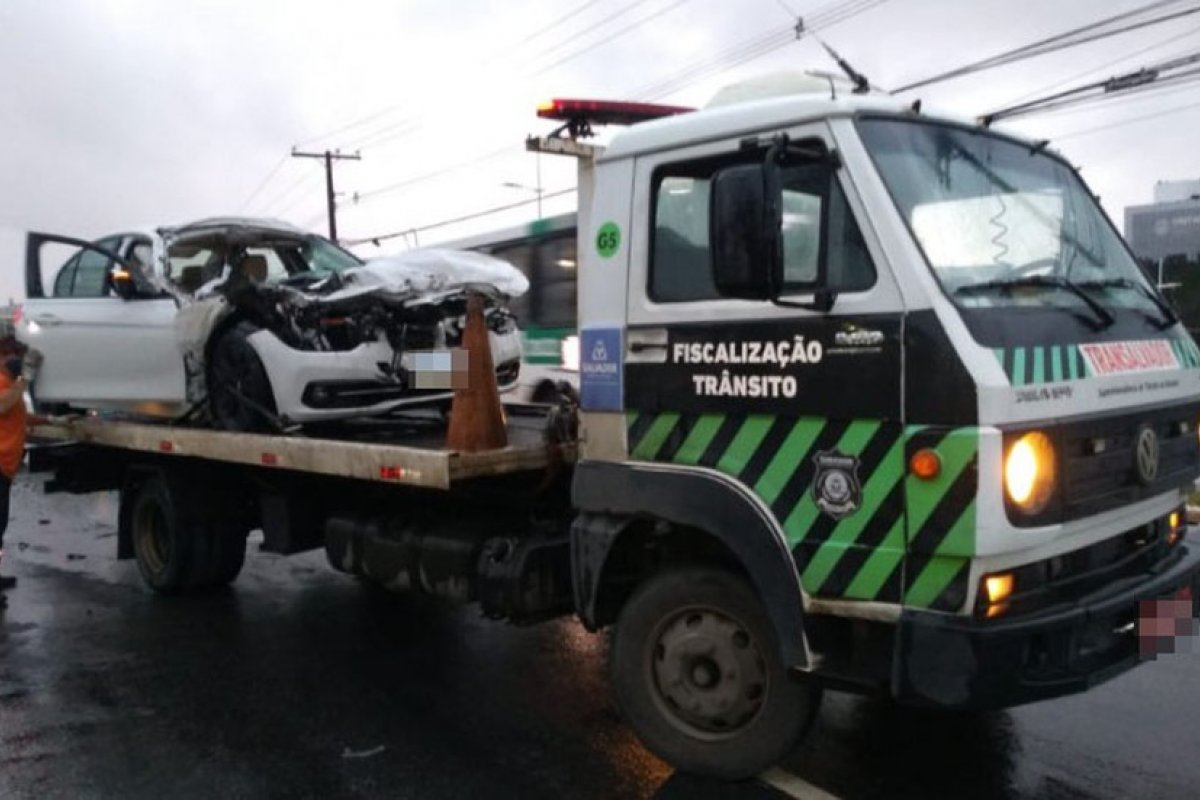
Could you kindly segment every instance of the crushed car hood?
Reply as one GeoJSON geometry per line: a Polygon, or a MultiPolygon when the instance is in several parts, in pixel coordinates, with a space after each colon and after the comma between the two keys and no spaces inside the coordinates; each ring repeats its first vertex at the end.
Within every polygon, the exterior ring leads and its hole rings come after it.
{"type": "Polygon", "coordinates": [[[321,301],[336,302],[369,294],[381,295],[393,299],[420,299],[436,301],[437,297],[471,290],[499,300],[519,297],[528,290],[529,284],[525,275],[506,261],[477,252],[427,248],[370,260],[362,266],[348,269],[308,291],[321,301]]]}

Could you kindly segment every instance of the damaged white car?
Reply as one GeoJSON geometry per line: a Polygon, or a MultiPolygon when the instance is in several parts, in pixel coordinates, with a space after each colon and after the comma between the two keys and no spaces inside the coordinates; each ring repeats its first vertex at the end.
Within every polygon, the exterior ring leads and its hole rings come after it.
{"type": "Polygon", "coordinates": [[[483,294],[493,362],[501,392],[516,385],[521,361],[520,333],[505,302],[527,291],[527,279],[507,262],[472,252],[424,249],[365,263],[326,239],[277,221],[222,217],[174,227],[113,235],[91,242],[38,233],[29,234],[26,269],[27,299],[16,322],[17,338],[43,352],[44,362],[31,392],[39,405],[117,411],[152,417],[206,421],[221,429],[245,431],[283,430],[292,425],[387,414],[403,405],[444,402],[463,358],[455,349],[461,343],[468,292],[483,294]],[[49,246],[75,248],[54,276],[49,294],[43,289],[42,252],[49,246]]]}

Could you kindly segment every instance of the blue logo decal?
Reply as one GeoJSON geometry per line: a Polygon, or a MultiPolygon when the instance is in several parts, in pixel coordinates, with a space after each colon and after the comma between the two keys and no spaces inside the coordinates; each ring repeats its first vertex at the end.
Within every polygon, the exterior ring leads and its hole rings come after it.
{"type": "Polygon", "coordinates": [[[618,328],[600,329],[582,329],[580,335],[580,357],[581,402],[583,410],[610,411],[623,411],[622,331],[618,328]]]}

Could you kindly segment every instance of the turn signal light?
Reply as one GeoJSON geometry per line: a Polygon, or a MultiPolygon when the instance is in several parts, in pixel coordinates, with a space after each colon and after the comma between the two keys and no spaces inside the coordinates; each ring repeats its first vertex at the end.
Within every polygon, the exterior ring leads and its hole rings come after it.
{"type": "Polygon", "coordinates": [[[933,449],[925,448],[914,453],[910,461],[910,470],[916,477],[926,480],[932,480],[940,474],[941,465],[939,456],[933,449]]]}
{"type": "Polygon", "coordinates": [[[1167,539],[1168,545],[1173,546],[1182,540],[1185,531],[1184,516],[1181,511],[1177,510],[1170,513],[1168,517],[1168,524],[1167,539]]]}
{"type": "Polygon", "coordinates": [[[1012,594],[1015,582],[1013,573],[1002,573],[983,577],[983,597],[987,602],[985,615],[989,620],[1005,613],[1009,607],[1008,601],[1012,594]]]}
{"type": "Polygon", "coordinates": [[[985,588],[989,603],[993,605],[1004,602],[1011,596],[1014,585],[1014,581],[1012,573],[1004,573],[985,577],[985,588]]]}

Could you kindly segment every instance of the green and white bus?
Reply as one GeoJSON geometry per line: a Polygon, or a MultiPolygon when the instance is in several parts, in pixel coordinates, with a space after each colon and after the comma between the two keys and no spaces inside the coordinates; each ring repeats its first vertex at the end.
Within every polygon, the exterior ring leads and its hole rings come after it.
{"type": "Polygon", "coordinates": [[[577,388],[579,363],[576,308],[577,277],[576,214],[570,213],[537,220],[518,226],[443,243],[437,246],[482,252],[504,259],[520,269],[529,279],[530,291],[510,304],[522,330],[524,353],[521,374],[517,391],[520,399],[535,402],[553,402],[558,395],[557,382],[565,381],[577,388]]]}

